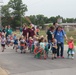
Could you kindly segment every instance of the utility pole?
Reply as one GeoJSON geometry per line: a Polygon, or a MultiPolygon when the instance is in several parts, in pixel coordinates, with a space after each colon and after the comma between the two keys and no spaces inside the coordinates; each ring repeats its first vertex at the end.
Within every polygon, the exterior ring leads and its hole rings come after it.
{"type": "Polygon", "coordinates": [[[3,0],[0,0],[0,28],[2,28],[1,16],[2,16],[1,11],[1,7],[3,3],[3,0]]]}

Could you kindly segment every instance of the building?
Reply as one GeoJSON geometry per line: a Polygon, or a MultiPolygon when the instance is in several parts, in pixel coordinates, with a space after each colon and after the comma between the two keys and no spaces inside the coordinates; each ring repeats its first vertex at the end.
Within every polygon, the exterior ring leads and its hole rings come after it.
{"type": "MultiPolygon", "coordinates": [[[[72,30],[76,30],[76,23],[59,23],[61,24],[57,24],[63,27],[64,29],[68,31],[70,30],[74,31],[72,30]]],[[[51,23],[47,23],[46,25],[45,23],[45,28],[49,27],[50,24],[53,24],[51,23]]]]}
{"type": "Polygon", "coordinates": [[[71,31],[76,30],[76,23],[60,23],[62,24],[58,24],[61,25],[65,30],[69,31],[70,29],[71,31]]]}
{"type": "Polygon", "coordinates": [[[62,22],[62,18],[58,18],[57,21],[57,23],[61,24],[62,22]]]}

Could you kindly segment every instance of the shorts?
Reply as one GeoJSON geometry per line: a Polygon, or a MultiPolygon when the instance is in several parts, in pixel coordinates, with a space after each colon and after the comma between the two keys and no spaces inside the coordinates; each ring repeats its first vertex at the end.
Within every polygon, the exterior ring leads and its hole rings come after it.
{"type": "Polygon", "coordinates": [[[45,50],[46,52],[49,51],[48,48],[48,46],[45,46],[45,50]]]}
{"type": "Polygon", "coordinates": [[[2,47],[5,47],[5,44],[1,44],[2,47]]]}
{"type": "Polygon", "coordinates": [[[11,40],[11,43],[14,43],[14,40],[11,40]]]}
{"type": "Polygon", "coordinates": [[[55,54],[57,53],[57,49],[53,47],[52,48],[52,53],[55,54]]]}
{"type": "Polygon", "coordinates": [[[70,50],[68,54],[74,54],[76,53],[72,50],[71,52],[70,50]]]}
{"type": "Polygon", "coordinates": [[[75,54],[75,51],[69,48],[67,53],[70,54],[75,54]]]}
{"type": "Polygon", "coordinates": [[[7,44],[10,44],[11,42],[12,41],[7,41],[7,44]]]}
{"type": "Polygon", "coordinates": [[[24,48],[24,46],[22,46],[21,45],[20,50],[23,50],[24,48]]]}
{"type": "Polygon", "coordinates": [[[18,43],[14,42],[14,45],[18,45],[18,43]]]}

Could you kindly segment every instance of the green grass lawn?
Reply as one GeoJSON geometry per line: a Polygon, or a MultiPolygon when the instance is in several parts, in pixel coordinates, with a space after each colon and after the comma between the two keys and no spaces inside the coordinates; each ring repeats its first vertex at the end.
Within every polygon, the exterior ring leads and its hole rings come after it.
{"type": "Polygon", "coordinates": [[[46,36],[46,31],[44,30],[40,30],[39,35],[41,36],[42,35],[46,36]]]}

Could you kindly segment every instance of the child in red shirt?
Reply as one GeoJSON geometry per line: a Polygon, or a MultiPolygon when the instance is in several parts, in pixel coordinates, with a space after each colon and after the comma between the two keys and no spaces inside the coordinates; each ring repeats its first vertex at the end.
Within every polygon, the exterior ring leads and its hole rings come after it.
{"type": "Polygon", "coordinates": [[[68,47],[68,52],[67,50],[68,55],[68,59],[71,54],[73,60],[74,56],[74,52],[75,54],[74,49],[74,44],[73,37],[69,37],[71,38],[67,41],[68,47]]]}

